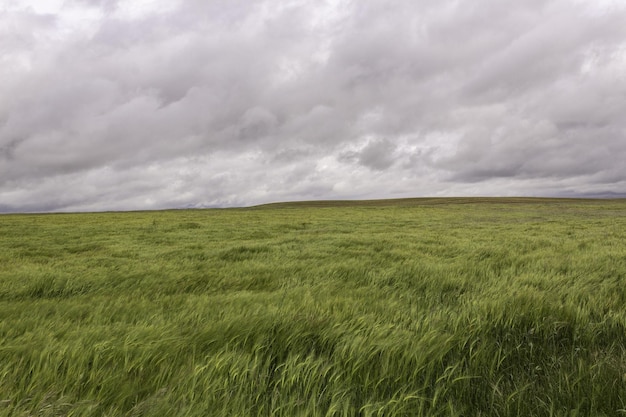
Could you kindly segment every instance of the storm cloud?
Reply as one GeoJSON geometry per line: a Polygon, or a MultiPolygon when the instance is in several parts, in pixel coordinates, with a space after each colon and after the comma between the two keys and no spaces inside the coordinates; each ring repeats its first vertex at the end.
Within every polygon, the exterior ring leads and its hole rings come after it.
{"type": "Polygon", "coordinates": [[[597,196],[626,195],[626,9],[622,2],[587,2],[571,0],[502,1],[498,0],[456,1],[287,1],[199,0],[127,2],[76,0],[41,2],[33,0],[0,7],[0,211],[72,211],[237,206],[288,200],[470,195],[597,196]]]}

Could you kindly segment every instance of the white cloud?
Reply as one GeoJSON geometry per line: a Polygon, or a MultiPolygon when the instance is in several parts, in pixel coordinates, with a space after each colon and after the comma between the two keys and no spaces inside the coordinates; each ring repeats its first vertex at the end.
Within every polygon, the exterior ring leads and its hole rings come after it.
{"type": "Polygon", "coordinates": [[[412,1],[367,1],[284,2],[231,0],[137,1],[68,0],[64,2],[22,2],[1,8],[0,16],[0,210],[94,210],[254,204],[276,200],[332,198],[369,198],[420,195],[540,195],[625,193],[626,123],[622,117],[626,105],[626,9],[618,2],[589,3],[564,0],[517,2],[479,0],[473,3],[412,1]]]}

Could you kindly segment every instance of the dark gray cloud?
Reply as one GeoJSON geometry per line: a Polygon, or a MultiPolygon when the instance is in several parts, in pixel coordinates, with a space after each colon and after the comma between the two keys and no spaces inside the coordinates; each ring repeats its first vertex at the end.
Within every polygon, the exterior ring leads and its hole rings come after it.
{"type": "Polygon", "coordinates": [[[383,170],[387,169],[395,162],[394,153],[396,146],[390,141],[386,139],[377,139],[373,140],[369,140],[359,151],[347,151],[340,155],[339,160],[343,162],[356,162],[373,170],[383,170]]]}
{"type": "Polygon", "coordinates": [[[5,211],[138,209],[243,205],[290,199],[398,197],[428,195],[607,195],[626,194],[626,58],[626,7],[617,1],[585,2],[562,0],[520,2],[484,0],[463,4],[452,1],[343,1],[307,2],[196,0],[119,2],[75,0],[40,2],[26,0],[15,6],[0,6],[0,208],[5,211]]]}

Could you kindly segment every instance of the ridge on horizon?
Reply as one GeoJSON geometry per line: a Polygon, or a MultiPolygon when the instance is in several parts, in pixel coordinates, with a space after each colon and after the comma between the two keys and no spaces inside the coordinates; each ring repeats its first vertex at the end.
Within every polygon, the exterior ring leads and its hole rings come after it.
{"type": "Polygon", "coordinates": [[[84,211],[76,210],[60,211],[52,210],[30,211],[20,211],[6,210],[0,205],[0,215],[18,214],[61,214],[84,213],[135,213],[180,210],[226,210],[286,208],[347,207],[374,207],[397,206],[401,207],[427,205],[450,204],[512,204],[581,202],[592,202],[626,200],[626,194],[613,193],[615,195],[599,196],[561,196],[553,197],[519,196],[510,197],[498,196],[485,196],[425,197],[413,197],[370,199],[332,199],[277,201],[246,206],[203,206],[167,207],[155,209],[117,210],[94,210],[84,211]]]}
{"type": "Polygon", "coordinates": [[[499,203],[515,203],[548,202],[597,201],[626,199],[626,197],[558,197],[533,197],[525,196],[505,197],[501,196],[495,197],[491,196],[469,197],[459,196],[457,197],[416,197],[381,199],[346,199],[281,201],[266,203],[245,207],[242,208],[271,208],[294,207],[329,207],[352,206],[380,206],[397,205],[401,206],[414,205],[449,204],[499,203]]]}

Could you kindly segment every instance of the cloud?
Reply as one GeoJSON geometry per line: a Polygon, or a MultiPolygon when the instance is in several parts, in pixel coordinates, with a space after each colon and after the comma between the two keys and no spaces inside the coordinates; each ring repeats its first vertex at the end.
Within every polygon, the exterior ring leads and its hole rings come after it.
{"type": "Polygon", "coordinates": [[[338,0],[323,2],[228,1],[124,2],[70,0],[43,5],[33,1],[0,9],[0,206],[3,211],[89,210],[246,205],[278,200],[318,198],[367,198],[430,195],[555,195],[624,193],[626,146],[626,25],[626,8],[618,2],[590,3],[561,0],[521,2],[482,0],[466,4],[450,1],[357,2],[338,0]]]}
{"type": "Polygon", "coordinates": [[[370,139],[362,148],[357,151],[347,151],[339,155],[339,160],[343,162],[356,162],[361,165],[368,168],[381,171],[391,167],[395,161],[394,154],[396,147],[392,142],[386,139],[370,139]]]}

